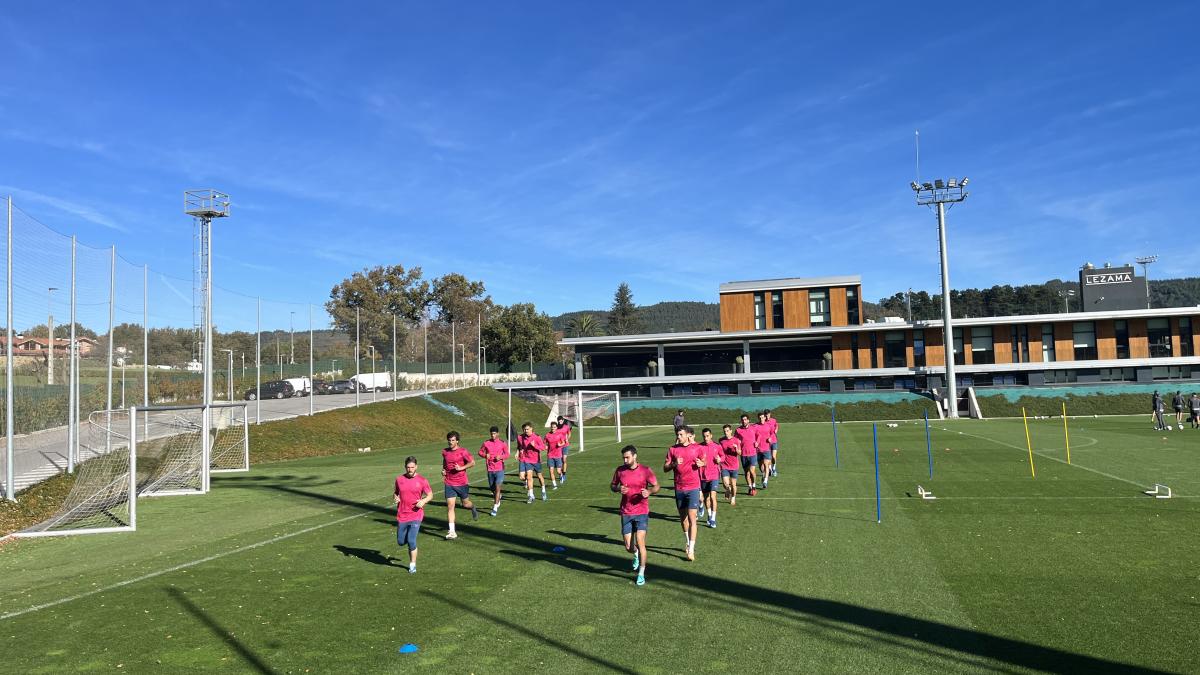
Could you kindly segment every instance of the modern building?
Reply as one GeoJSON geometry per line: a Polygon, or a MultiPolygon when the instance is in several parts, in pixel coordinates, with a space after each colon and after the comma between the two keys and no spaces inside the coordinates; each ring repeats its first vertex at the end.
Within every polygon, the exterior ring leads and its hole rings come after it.
{"type": "MultiPolygon", "coordinates": [[[[558,343],[575,349],[574,363],[568,365],[566,379],[525,383],[513,387],[547,392],[580,389],[620,390],[623,397],[672,397],[878,390],[930,390],[943,388],[946,346],[941,320],[908,322],[894,317],[878,323],[863,319],[860,276],[840,276],[732,282],[720,285],[720,331],[565,338],[558,343]]],[[[1157,309],[1094,310],[1083,312],[953,319],[952,347],[959,388],[1105,382],[1146,382],[1200,378],[1200,306],[1157,309]]]]}

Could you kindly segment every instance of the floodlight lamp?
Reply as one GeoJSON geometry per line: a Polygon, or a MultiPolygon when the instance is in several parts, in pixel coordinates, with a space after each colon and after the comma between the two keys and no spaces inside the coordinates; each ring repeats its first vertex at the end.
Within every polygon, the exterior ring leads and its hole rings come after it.
{"type": "Polygon", "coordinates": [[[950,178],[952,179],[949,179],[947,184],[949,188],[953,189],[957,187],[957,182],[955,178],[950,178]]]}
{"type": "Polygon", "coordinates": [[[934,186],[938,189],[943,189],[945,186],[945,182],[941,179],[936,179],[934,182],[934,186]]]}
{"type": "Polygon", "coordinates": [[[928,182],[925,182],[922,184],[922,188],[926,190],[931,190],[935,187],[932,183],[928,182]]]}
{"type": "Polygon", "coordinates": [[[960,187],[964,187],[968,184],[969,180],[967,177],[963,177],[959,184],[960,187]]]}
{"type": "Polygon", "coordinates": [[[920,186],[917,182],[913,181],[910,185],[911,187],[914,191],[918,191],[920,190],[920,186]]]}

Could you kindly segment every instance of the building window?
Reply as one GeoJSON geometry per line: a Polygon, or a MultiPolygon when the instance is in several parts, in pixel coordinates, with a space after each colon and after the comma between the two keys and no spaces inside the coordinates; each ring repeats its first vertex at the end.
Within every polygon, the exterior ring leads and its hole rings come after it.
{"type": "Polygon", "coordinates": [[[956,365],[964,365],[965,361],[963,343],[963,337],[962,328],[954,328],[952,333],[953,339],[953,360],[956,365]]]}
{"type": "Polygon", "coordinates": [[[1147,334],[1149,346],[1150,357],[1154,358],[1161,357],[1172,357],[1171,335],[1169,319],[1162,318],[1160,319],[1150,319],[1147,323],[1147,334]]]}
{"type": "Polygon", "coordinates": [[[773,328],[780,329],[784,327],[784,316],[782,294],[780,291],[771,291],[771,302],[773,323],[772,324],[773,328]]]}
{"type": "Polygon", "coordinates": [[[858,352],[859,346],[859,335],[856,333],[850,335],[850,341],[851,363],[852,369],[859,369],[859,356],[858,352]]]}
{"type": "Polygon", "coordinates": [[[1019,325],[1018,330],[1020,337],[1020,354],[1021,362],[1030,362],[1029,349],[1029,338],[1028,327],[1025,325],[1019,325]]]}
{"type": "Polygon", "coordinates": [[[904,331],[890,331],[885,334],[884,361],[884,367],[891,368],[898,368],[907,367],[905,336],[904,331]]]}
{"type": "Polygon", "coordinates": [[[824,290],[811,290],[809,293],[810,317],[810,326],[826,326],[830,324],[830,311],[828,297],[828,291],[824,290]]]}
{"type": "Polygon", "coordinates": [[[972,331],[972,352],[974,364],[991,364],[995,362],[994,356],[993,335],[993,331],[992,327],[975,327],[971,329],[972,331]]]}
{"type": "Polygon", "coordinates": [[[914,367],[923,367],[926,365],[925,354],[925,347],[924,334],[923,330],[914,330],[913,335],[913,343],[914,367]]]}
{"type": "Polygon", "coordinates": [[[1190,318],[1184,317],[1178,319],[1179,323],[1180,343],[1181,347],[1180,356],[1185,357],[1193,356],[1193,336],[1190,318]]]}
{"type": "Polygon", "coordinates": [[[1118,320],[1114,322],[1114,326],[1116,349],[1116,355],[1118,359],[1130,359],[1129,337],[1128,324],[1126,320],[1118,320]]]}
{"type": "Polygon", "coordinates": [[[846,290],[848,325],[860,325],[860,320],[859,306],[856,288],[849,288],[846,290]]]}
{"type": "Polygon", "coordinates": [[[1011,342],[1011,359],[1013,363],[1021,363],[1022,361],[1019,345],[1019,330],[1020,326],[1013,326],[1010,328],[1011,342]]]}
{"type": "Polygon", "coordinates": [[[878,359],[878,335],[874,332],[869,333],[870,341],[870,360],[871,368],[879,368],[878,359]]]}
{"type": "Polygon", "coordinates": [[[754,292],[754,326],[755,330],[762,330],[766,328],[765,319],[765,304],[764,293],[760,292],[754,292]]]}
{"type": "Polygon", "coordinates": [[[1095,323],[1090,322],[1074,322],[1073,330],[1074,360],[1078,361],[1085,360],[1097,360],[1097,351],[1095,333],[1095,323]]]}
{"type": "Polygon", "coordinates": [[[1055,362],[1055,349],[1054,324],[1047,323],[1042,325],[1042,340],[1043,362],[1055,362]]]}

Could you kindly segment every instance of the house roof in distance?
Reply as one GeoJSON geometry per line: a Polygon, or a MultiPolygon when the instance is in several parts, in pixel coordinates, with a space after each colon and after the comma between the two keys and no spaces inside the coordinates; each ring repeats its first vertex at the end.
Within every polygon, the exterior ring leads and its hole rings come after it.
{"type": "Polygon", "coordinates": [[[728,282],[720,284],[718,293],[744,292],[751,291],[833,287],[840,286],[861,285],[861,275],[843,275],[841,276],[831,276],[800,278],[787,278],[728,282]]]}

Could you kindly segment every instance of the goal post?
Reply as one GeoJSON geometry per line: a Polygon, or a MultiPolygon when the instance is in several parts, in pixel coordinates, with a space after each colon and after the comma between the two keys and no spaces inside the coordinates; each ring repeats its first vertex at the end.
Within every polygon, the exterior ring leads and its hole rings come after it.
{"type": "Polygon", "coordinates": [[[585,438],[589,420],[596,421],[590,426],[594,430],[611,426],[615,431],[616,443],[622,442],[622,429],[620,411],[620,393],[616,391],[590,390],[578,390],[571,401],[573,410],[568,410],[569,414],[563,416],[573,421],[578,428],[580,452],[587,450],[585,438]],[[611,424],[600,424],[599,420],[611,420],[611,424]]]}
{"type": "Polygon", "coordinates": [[[209,465],[211,473],[245,472],[250,470],[248,403],[212,404],[210,416],[211,444],[209,465]]]}

